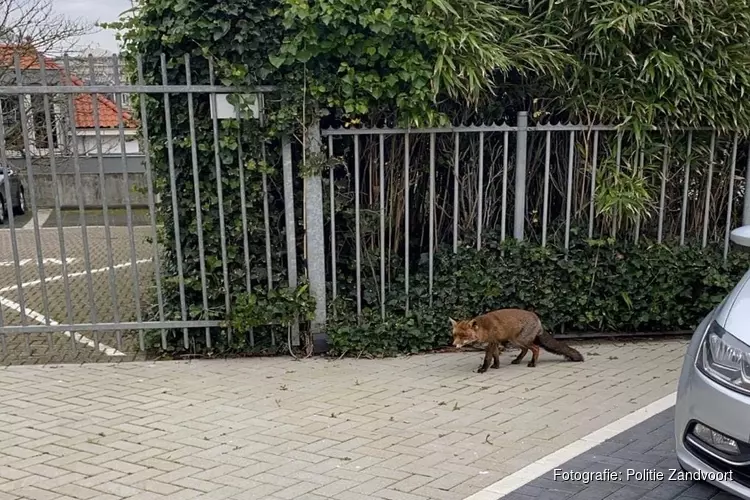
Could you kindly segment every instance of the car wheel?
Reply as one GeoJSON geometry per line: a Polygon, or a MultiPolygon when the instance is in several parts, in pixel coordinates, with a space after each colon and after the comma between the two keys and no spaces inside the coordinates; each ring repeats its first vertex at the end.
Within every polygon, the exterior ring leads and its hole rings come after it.
{"type": "Polygon", "coordinates": [[[4,198],[4,197],[0,196],[0,225],[6,224],[7,208],[6,204],[4,198]]]}
{"type": "Polygon", "coordinates": [[[24,215],[26,212],[26,206],[25,193],[23,188],[19,187],[17,195],[17,204],[14,208],[14,215],[24,215]]]}

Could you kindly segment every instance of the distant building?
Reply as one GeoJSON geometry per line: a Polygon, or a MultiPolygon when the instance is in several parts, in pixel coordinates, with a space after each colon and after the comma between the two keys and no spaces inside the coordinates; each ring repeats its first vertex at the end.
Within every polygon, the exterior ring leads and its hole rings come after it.
{"type": "MultiPolygon", "coordinates": [[[[125,81],[122,69],[122,62],[119,58],[115,59],[115,54],[106,50],[98,49],[94,49],[78,56],[69,58],[69,64],[71,73],[78,76],[86,85],[115,85],[118,81],[123,84],[125,81]]],[[[121,95],[123,109],[130,111],[131,107],[130,93],[121,95]]],[[[116,97],[113,93],[109,93],[104,96],[116,103],[116,97]]]]}
{"type": "MultiPolygon", "coordinates": [[[[95,97],[91,94],[82,93],[73,96],[73,113],[69,108],[69,95],[62,94],[49,96],[45,107],[45,95],[24,95],[25,120],[29,141],[24,141],[22,119],[18,95],[0,95],[0,102],[6,142],[6,150],[9,157],[22,156],[25,149],[30,156],[46,156],[52,153],[59,155],[71,155],[74,147],[81,156],[97,156],[99,142],[104,155],[119,155],[123,150],[128,154],[140,153],[137,137],[137,124],[132,115],[124,105],[120,112],[112,94],[100,94],[95,97]],[[49,111],[52,145],[49,140],[47,117],[49,111]],[[120,113],[122,117],[123,141],[120,136],[119,117],[120,113]],[[99,141],[96,136],[96,113],[98,113],[99,141]]],[[[46,85],[85,85],[84,81],[73,71],[73,64],[70,64],[71,74],[67,77],[62,64],[47,57],[41,57],[33,47],[0,45],[0,80],[3,85],[42,85],[41,60],[44,62],[46,85]],[[22,82],[18,81],[14,68],[14,54],[17,50],[19,54],[22,82]]],[[[96,85],[112,85],[114,73],[97,70],[96,85]]]]}

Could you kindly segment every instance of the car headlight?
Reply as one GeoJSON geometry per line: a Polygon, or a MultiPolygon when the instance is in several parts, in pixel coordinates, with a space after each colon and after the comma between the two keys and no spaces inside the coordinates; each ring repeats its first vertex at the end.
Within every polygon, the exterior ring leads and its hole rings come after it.
{"type": "Polygon", "coordinates": [[[750,346],[749,346],[730,334],[715,322],[712,322],[702,340],[701,348],[698,354],[696,364],[701,372],[718,383],[744,394],[750,395],[750,346]]]}

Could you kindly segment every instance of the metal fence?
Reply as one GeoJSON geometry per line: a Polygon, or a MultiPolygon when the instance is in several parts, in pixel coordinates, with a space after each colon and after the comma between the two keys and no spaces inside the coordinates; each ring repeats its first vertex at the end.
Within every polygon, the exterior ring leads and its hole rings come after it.
{"type": "MultiPolygon", "coordinates": [[[[437,251],[457,251],[460,245],[482,249],[489,240],[528,239],[544,247],[552,241],[567,250],[573,237],[626,239],[636,243],[643,238],[670,245],[720,245],[726,260],[730,247],[729,233],[737,226],[750,223],[750,197],[746,196],[750,172],[750,144],[737,134],[724,134],[706,129],[672,131],[668,138],[656,130],[639,143],[611,126],[592,125],[548,124],[529,126],[527,114],[521,112],[513,125],[466,126],[417,130],[393,129],[323,129],[330,154],[340,157],[354,180],[346,185],[354,207],[357,313],[362,314],[363,245],[371,248],[379,257],[379,295],[384,298],[392,280],[390,259],[396,254],[404,258],[403,281],[409,297],[410,253],[427,254],[430,297],[433,291],[433,262],[437,251]],[[601,182],[616,184],[624,179],[638,187],[619,194],[626,201],[612,209],[614,195],[601,182]],[[617,220],[617,215],[635,194],[643,197],[629,220],[617,220]],[[361,213],[377,214],[375,224],[363,224],[361,213]]],[[[330,223],[332,297],[337,298],[337,258],[337,227],[330,223]]],[[[330,171],[329,218],[335,222],[336,203],[341,187],[330,171]]],[[[386,314],[385,300],[380,300],[382,316],[386,314]]]]}
{"type": "MultiPolygon", "coordinates": [[[[61,65],[37,55],[34,61],[24,54],[15,54],[13,67],[0,72],[0,106],[14,105],[16,141],[8,141],[9,121],[0,120],[0,164],[9,167],[0,197],[8,211],[0,231],[0,248],[9,260],[0,263],[0,348],[6,357],[21,353],[44,358],[48,352],[65,348],[60,339],[69,339],[73,359],[129,356],[133,352],[145,350],[148,331],[160,331],[166,348],[166,330],[183,329],[188,347],[188,329],[205,329],[208,346],[212,345],[209,330],[223,328],[226,319],[190,319],[184,282],[197,278],[183,274],[182,242],[193,230],[198,232],[202,291],[207,310],[207,261],[216,256],[204,255],[201,212],[181,213],[176,184],[175,160],[176,140],[185,141],[185,133],[176,139],[171,130],[174,112],[169,103],[175,95],[189,98],[190,137],[194,139],[196,126],[192,100],[197,96],[210,98],[212,108],[219,109],[217,97],[247,91],[214,84],[193,85],[190,81],[190,60],[185,58],[187,84],[169,83],[166,57],[161,58],[162,83],[146,85],[140,61],[138,84],[123,84],[115,61],[113,85],[92,85],[71,74],[67,57],[61,65]],[[176,253],[176,275],[165,278],[164,249],[158,244],[163,221],[156,216],[166,203],[171,205],[175,247],[167,250],[176,253]],[[122,94],[140,95],[138,152],[128,152],[125,130],[129,120],[123,103],[122,94]],[[96,173],[101,206],[86,207],[84,175],[92,175],[83,167],[94,157],[98,165],[96,173]],[[49,210],[40,209],[37,202],[40,163],[45,165],[43,174],[52,178],[54,202],[49,210]],[[179,283],[179,317],[170,319],[165,313],[164,288],[171,279],[179,283]],[[155,148],[167,149],[170,176],[160,186],[150,162],[155,148]],[[114,115],[116,138],[119,166],[112,163],[112,150],[105,152],[101,145],[106,141],[103,114],[114,115]],[[74,210],[65,210],[59,179],[72,173],[78,202],[74,210]],[[95,154],[81,152],[76,143],[82,139],[80,123],[89,121],[87,137],[95,138],[95,154]],[[153,120],[166,124],[166,143],[154,146],[148,127],[153,120]],[[107,195],[110,183],[118,183],[125,207],[112,207],[107,195]],[[64,136],[69,147],[63,151],[36,147],[34,141],[52,144],[54,135],[64,136]],[[164,112],[158,118],[147,113],[146,96],[160,97],[164,112]],[[39,137],[39,124],[32,121],[39,113],[29,103],[42,101],[46,137],[39,137]],[[131,201],[134,188],[144,192],[146,210],[136,212],[131,201]],[[143,164],[143,186],[134,186],[131,178],[134,160],[143,164]],[[155,186],[159,185],[168,198],[160,200],[155,186]],[[61,157],[68,172],[59,172],[61,157]]],[[[220,255],[226,311],[230,309],[224,216],[222,201],[222,162],[219,157],[220,121],[215,113],[207,125],[213,129],[216,179],[212,196],[217,195],[222,238],[220,255]]],[[[201,207],[198,173],[196,140],[187,141],[193,152],[192,165],[195,205],[201,207]]],[[[255,208],[242,206],[243,215],[255,208]]],[[[268,186],[263,182],[264,196],[268,197],[268,186]]],[[[189,163],[178,167],[190,171],[189,163]]],[[[266,206],[266,234],[269,222],[266,206]]]]}
{"type": "MultiPolygon", "coordinates": [[[[16,184],[4,181],[1,195],[9,209],[5,227],[0,228],[0,248],[10,261],[0,263],[0,335],[3,353],[41,353],[60,349],[64,338],[74,352],[91,352],[100,357],[121,357],[146,348],[148,335],[155,331],[165,348],[169,332],[180,331],[185,349],[194,345],[196,329],[209,349],[224,335],[228,342],[243,336],[250,348],[263,341],[253,332],[233,332],[227,325],[237,293],[297,284],[304,274],[317,303],[312,329],[316,340],[323,339],[328,303],[342,293],[342,256],[352,256],[357,313],[362,314],[364,271],[378,276],[381,315],[386,316],[386,290],[394,279],[392,261],[403,261],[403,280],[409,297],[411,266],[424,253],[429,269],[429,291],[432,295],[435,254],[468,246],[479,249],[511,237],[568,248],[575,238],[615,237],[675,244],[721,245],[727,256],[730,229],[750,222],[749,172],[750,146],[742,136],[709,130],[650,131],[647,142],[637,142],[612,126],[533,124],[523,112],[510,124],[419,129],[309,129],[310,152],[323,151],[336,160],[327,171],[300,176],[297,140],[287,136],[269,144],[245,132],[256,119],[222,103],[227,95],[247,95],[249,90],[215,85],[213,65],[208,60],[209,82],[194,83],[189,57],[175,71],[161,55],[158,81],[148,81],[139,58],[137,84],[122,84],[116,67],[113,85],[89,85],[70,74],[68,61],[51,66],[40,56],[38,69],[23,66],[16,56],[13,70],[0,77],[0,106],[13,101],[20,117],[29,116],[29,96],[42,96],[46,142],[52,145],[55,133],[65,136],[71,146],[66,164],[77,194],[76,210],[65,210],[64,195],[56,188],[48,211],[38,205],[39,164],[59,187],[58,155],[33,148],[31,122],[22,118],[18,125],[24,149],[13,162],[30,209],[21,208],[16,184]],[[125,130],[129,123],[121,100],[124,93],[138,96],[138,153],[127,152],[125,130]],[[83,197],[85,164],[95,158],[102,206],[92,211],[83,197]],[[114,115],[120,168],[105,160],[102,114],[114,115]],[[86,159],[77,146],[82,112],[89,113],[97,150],[86,159]],[[124,188],[122,208],[113,208],[107,186],[115,176],[124,188]],[[251,170],[247,148],[257,146],[272,169],[251,170]],[[133,187],[133,156],[143,163],[142,185],[133,187]],[[131,203],[134,187],[140,192],[146,206],[141,213],[131,203]],[[174,246],[163,249],[158,242],[165,234],[174,246]],[[163,158],[163,168],[156,173],[153,158],[163,158]],[[378,264],[367,267],[373,254],[378,264]]],[[[7,120],[0,122],[0,163],[7,166],[12,153],[7,146],[7,120]]],[[[301,344],[295,327],[288,338],[292,346],[301,344]]],[[[272,87],[251,90],[257,97],[274,92],[272,87]]],[[[273,332],[267,341],[276,346],[280,340],[273,332]]],[[[257,119],[265,120],[261,105],[257,119]]]]}

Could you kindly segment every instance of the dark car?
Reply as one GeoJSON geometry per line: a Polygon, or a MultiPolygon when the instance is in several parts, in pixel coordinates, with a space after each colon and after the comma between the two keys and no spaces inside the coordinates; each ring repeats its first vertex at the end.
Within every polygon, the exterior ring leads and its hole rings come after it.
{"type": "Polygon", "coordinates": [[[19,216],[25,214],[26,210],[25,187],[21,178],[13,168],[0,167],[0,224],[5,224],[8,217],[8,206],[12,207],[13,214],[19,216]],[[6,182],[9,182],[10,192],[10,204],[6,202],[6,182]]]}

